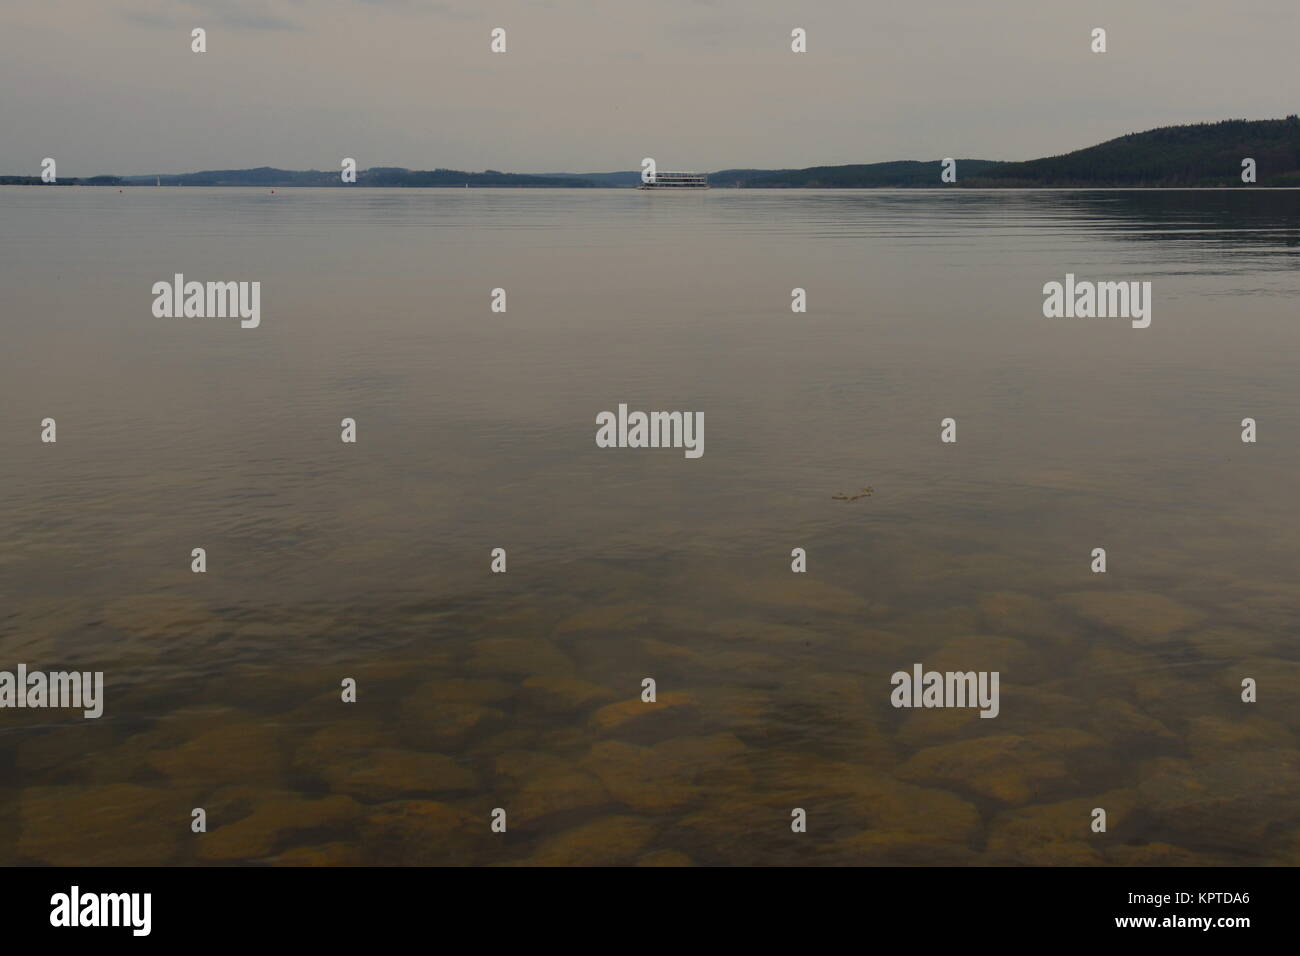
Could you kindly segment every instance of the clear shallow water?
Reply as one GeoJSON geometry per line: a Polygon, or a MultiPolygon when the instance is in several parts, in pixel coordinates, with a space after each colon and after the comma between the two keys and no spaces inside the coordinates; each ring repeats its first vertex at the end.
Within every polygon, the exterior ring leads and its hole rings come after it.
{"type": "Polygon", "coordinates": [[[0,858],[7,862],[1097,863],[1295,863],[1300,852],[1300,691],[1295,484],[1300,432],[1296,354],[1300,192],[921,192],[726,191],[667,196],[628,191],[110,189],[0,188],[0,317],[6,337],[0,391],[0,666],[105,671],[105,717],[89,722],[66,711],[0,710],[0,858]],[[891,709],[889,675],[918,661],[936,669],[1001,671],[1001,715],[891,709]],[[1043,319],[1041,286],[1070,272],[1095,280],[1151,280],[1155,297],[1149,330],[1115,319],[1043,319]],[[150,287],[179,271],[189,279],[261,281],[262,327],[243,331],[233,319],[154,319],[150,287]],[[617,406],[703,411],[706,453],[596,448],[594,415],[617,406]],[[659,707],[637,702],[644,676],[658,680],[659,707]],[[1239,702],[1240,677],[1259,680],[1259,703],[1239,702]],[[509,573],[488,573],[491,548],[508,549],[509,573]],[[790,548],[808,549],[809,574],[790,573],[790,548]],[[940,418],[958,419],[957,444],[938,442],[940,418]],[[809,833],[790,833],[790,808],[808,809],[809,833]],[[190,833],[190,809],[208,810],[209,834],[190,833]],[[209,572],[190,573],[190,548],[207,548],[209,572]],[[1088,832],[1094,806],[1108,808],[1108,833],[1088,832]],[[357,419],[358,444],[339,442],[341,418],[357,419]],[[1107,548],[1108,574],[1088,571],[1093,547],[1107,548]],[[808,289],[808,314],[789,312],[794,286],[808,289]],[[340,679],[358,680],[357,704],[339,702],[340,679]],[[38,441],[44,417],[58,420],[58,444],[38,441]],[[1245,416],[1259,421],[1259,443],[1240,443],[1245,416]],[[488,831],[494,807],[508,810],[507,834],[488,831]],[[489,311],[492,288],[508,290],[508,313],[489,311]]]}

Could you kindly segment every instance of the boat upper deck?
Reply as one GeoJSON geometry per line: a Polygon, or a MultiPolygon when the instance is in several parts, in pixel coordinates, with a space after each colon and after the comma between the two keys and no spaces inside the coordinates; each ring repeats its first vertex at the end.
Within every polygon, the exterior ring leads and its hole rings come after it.
{"type": "Polygon", "coordinates": [[[648,182],[644,182],[638,187],[643,189],[658,188],[709,188],[707,174],[681,171],[657,171],[648,182]]]}

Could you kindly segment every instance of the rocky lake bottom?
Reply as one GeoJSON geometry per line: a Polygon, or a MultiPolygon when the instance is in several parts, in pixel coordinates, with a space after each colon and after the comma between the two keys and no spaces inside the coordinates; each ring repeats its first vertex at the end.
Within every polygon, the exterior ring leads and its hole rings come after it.
{"type": "Polygon", "coordinates": [[[1295,475],[1300,471],[1300,382],[1294,371],[1300,191],[727,190],[667,198],[635,190],[45,189],[0,186],[8,281],[0,284],[6,363],[0,391],[0,667],[104,673],[103,716],[51,709],[0,708],[0,863],[30,865],[1294,865],[1300,861],[1300,603],[1295,475]],[[260,324],[154,316],[150,288],[175,276],[261,282],[260,324]],[[1150,322],[1044,316],[1043,284],[1066,277],[1150,283],[1150,322]],[[676,448],[599,447],[596,415],[619,406],[697,414],[708,438],[698,459],[676,448]],[[999,672],[999,712],[891,706],[891,675],[919,666],[938,672],[999,672]],[[490,310],[496,287],[510,290],[508,312],[490,310]],[[807,291],[807,313],[791,312],[791,289],[807,291]],[[39,440],[46,417],[58,422],[57,443],[39,440]]]}
{"type": "MultiPolygon", "coordinates": [[[[6,766],[0,846],[6,863],[75,864],[469,865],[911,864],[924,865],[1294,865],[1300,858],[1300,667],[1264,619],[1251,628],[1223,621],[1212,604],[1151,591],[1076,588],[1053,594],[984,590],[968,601],[899,613],[848,588],[789,573],[757,580],[714,574],[702,588],[714,598],[697,610],[571,600],[543,608],[528,600],[489,617],[486,603],[389,609],[426,647],[269,669],[241,662],[163,692],[109,685],[110,711],[132,717],[52,723],[47,713],[26,711],[0,740],[6,766]],[[1002,675],[1000,715],[987,721],[970,709],[893,709],[887,675],[915,659],[936,670],[996,669],[1002,675]],[[1259,704],[1237,701],[1241,675],[1260,681],[1259,704]],[[192,834],[187,824],[193,806],[206,809],[209,833],[192,834]],[[658,683],[656,703],[640,700],[642,671],[658,683]],[[341,703],[341,678],[357,680],[357,702],[341,703]],[[1089,831],[1094,807],[1107,810],[1107,833],[1089,831]],[[808,833],[791,832],[791,810],[807,811],[808,833]],[[495,808],[507,811],[506,833],[489,829],[495,808]]],[[[102,611],[101,626],[142,647],[181,631],[199,641],[271,643],[312,626],[323,648],[367,627],[355,606],[233,622],[192,600],[156,595],[116,601],[102,611]]],[[[995,557],[974,555],[946,583],[956,585],[995,557]]],[[[70,627],[67,606],[50,610],[50,628],[70,627]]],[[[623,584],[664,585],[629,569],[623,584]]]]}

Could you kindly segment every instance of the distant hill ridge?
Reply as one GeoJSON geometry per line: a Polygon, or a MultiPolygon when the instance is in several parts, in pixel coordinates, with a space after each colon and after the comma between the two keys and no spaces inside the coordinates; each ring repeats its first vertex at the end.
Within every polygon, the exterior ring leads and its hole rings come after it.
{"type": "MultiPolygon", "coordinates": [[[[805,169],[768,171],[758,170],[726,170],[710,174],[710,182],[721,186],[736,185],[746,188],[839,188],[940,186],[942,161],[913,161],[909,160],[866,164],[812,167],[805,169]]],[[[1000,164],[995,161],[970,159],[956,159],[957,178],[980,174],[1000,164]]]]}
{"type": "MultiPolygon", "coordinates": [[[[376,167],[357,171],[357,186],[406,187],[521,186],[540,187],[588,187],[594,183],[575,177],[552,177],[535,175],[504,173],[498,171],[468,172],[445,169],[419,171],[396,167],[376,167]]],[[[251,169],[206,171],[177,175],[171,174],[122,177],[122,185],[152,185],[158,182],[166,186],[334,186],[343,186],[339,171],[295,171],[264,167],[251,169]]]]}
{"type": "Polygon", "coordinates": [[[1258,186],[1300,186],[1300,118],[1293,114],[1282,120],[1227,120],[1219,122],[1165,127],[1132,134],[1062,155],[1024,162],[1004,163],[983,171],[966,180],[966,185],[1005,186],[1076,186],[1181,187],[1242,185],[1242,160],[1249,158],[1256,161],[1258,186]]]}
{"type": "MultiPolygon", "coordinates": [[[[1300,186],[1300,118],[1293,114],[1283,119],[1226,121],[1164,127],[1128,135],[1062,155],[1020,162],[957,159],[957,182],[951,187],[1192,187],[1241,186],[1243,159],[1256,161],[1256,186],[1300,186]]],[[[941,161],[907,161],[776,170],[730,169],[707,174],[715,187],[769,188],[941,187],[941,161]]],[[[377,167],[357,171],[356,187],[509,187],[554,188],[633,187],[640,181],[640,172],[516,174],[490,170],[471,172],[446,169],[414,170],[397,167],[377,167]]],[[[343,186],[339,171],[298,171],[260,167],[251,169],[58,180],[66,185],[264,186],[343,186]]],[[[41,184],[39,176],[0,176],[0,184],[41,184]]]]}

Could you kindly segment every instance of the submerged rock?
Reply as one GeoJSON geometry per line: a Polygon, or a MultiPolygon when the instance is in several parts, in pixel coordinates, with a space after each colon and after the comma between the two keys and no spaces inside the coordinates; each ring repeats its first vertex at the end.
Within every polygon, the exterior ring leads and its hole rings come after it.
{"type": "Polygon", "coordinates": [[[1046,602],[1025,593],[1005,591],[982,594],[977,603],[985,625],[994,632],[1039,639],[1046,635],[1052,635],[1060,633],[1065,622],[1059,612],[1046,602]]]}
{"type": "Polygon", "coordinates": [[[655,761],[668,773],[687,779],[697,785],[711,789],[749,786],[754,778],[744,758],[747,752],[746,745],[731,732],[721,732],[705,736],[677,737],[655,744],[651,749],[655,761]]]}
{"type": "Polygon", "coordinates": [[[481,862],[484,853],[490,849],[489,828],[483,820],[477,820],[464,810],[449,804],[425,800],[406,800],[386,803],[372,808],[361,829],[361,843],[366,849],[367,857],[377,863],[389,865],[465,865],[481,862]]]}
{"type": "Polygon", "coordinates": [[[701,860],[727,864],[852,865],[900,863],[967,863],[975,860],[971,845],[981,825],[976,807],[952,793],[916,786],[854,763],[803,752],[769,750],[756,752],[752,758],[754,778],[762,787],[751,784],[725,789],[721,783],[694,810],[681,816],[665,836],[701,860]],[[794,833],[791,827],[795,807],[806,811],[807,833],[794,833]]]}
{"type": "Polygon", "coordinates": [[[1003,812],[990,823],[986,849],[993,863],[1010,863],[1035,866],[1075,865],[1103,865],[1105,849],[1123,838],[1125,821],[1138,802],[1136,792],[1129,790],[1116,790],[1090,797],[1072,799],[1050,804],[1029,806],[1003,812]],[[1092,832],[1093,812],[1098,807],[1106,812],[1106,833],[1092,832]]]}
{"type": "MultiPolygon", "coordinates": [[[[145,764],[146,751],[138,748],[127,749],[115,734],[116,729],[110,722],[101,720],[84,720],[75,725],[57,728],[44,732],[25,732],[13,734],[15,780],[38,780],[51,785],[78,782],[86,782],[102,784],[136,782],[142,771],[149,772],[145,764]]],[[[42,711],[33,709],[32,714],[40,715],[42,711]]]]}
{"type": "Polygon", "coordinates": [[[466,701],[447,700],[427,695],[425,691],[421,690],[402,701],[400,731],[403,738],[416,745],[440,748],[459,747],[469,736],[493,732],[505,722],[505,713],[497,709],[466,701]]]}
{"type": "Polygon", "coordinates": [[[514,685],[498,680],[488,679],[438,678],[421,684],[410,696],[414,698],[436,701],[481,704],[497,703],[511,698],[515,693],[514,685]]]}
{"type": "Polygon", "coordinates": [[[871,830],[862,831],[829,844],[810,846],[809,862],[856,866],[870,865],[907,866],[941,865],[946,866],[972,865],[978,862],[978,854],[969,846],[940,839],[910,830],[871,830]]]}
{"type": "Polygon", "coordinates": [[[292,831],[321,829],[349,824],[361,814],[361,808],[350,796],[335,795],[311,800],[291,793],[268,793],[253,804],[252,812],[238,821],[227,822],[218,815],[209,812],[207,833],[196,835],[199,857],[208,860],[256,860],[269,855],[292,831]]]}
{"type": "Polygon", "coordinates": [[[980,816],[974,805],[946,790],[924,788],[858,764],[833,760],[818,755],[785,751],[764,753],[755,760],[757,775],[773,788],[772,799],[776,805],[805,808],[809,815],[809,832],[826,832],[831,827],[859,828],[910,833],[938,842],[966,845],[979,829],[980,816]]]}
{"type": "Polygon", "coordinates": [[[594,745],[582,762],[582,766],[599,780],[614,799],[638,812],[659,813],[668,812],[686,805],[698,798],[700,791],[690,776],[656,753],[653,748],[636,746],[618,741],[604,741],[594,745]]]}
{"type": "MultiPolygon", "coordinates": [[[[12,623],[19,625],[5,635],[6,655],[11,662],[38,659],[60,645],[64,636],[71,640],[84,640],[85,631],[101,618],[97,602],[67,593],[47,597],[29,592],[24,592],[21,607],[21,617],[12,623]]],[[[14,529],[11,524],[6,557],[0,559],[0,567],[12,563],[15,569],[19,566],[22,553],[21,538],[12,535],[14,529]]]]}
{"type": "Polygon", "coordinates": [[[282,768],[279,739],[272,729],[257,721],[216,722],[213,728],[194,737],[174,748],[152,753],[148,759],[151,766],[171,779],[174,784],[183,786],[210,787],[225,784],[254,782],[273,783],[280,779],[282,768]]]}
{"type": "Polygon", "coordinates": [[[1223,667],[1216,682],[1224,701],[1236,706],[1248,707],[1260,714],[1279,721],[1294,730],[1300,731],[1300,661],[1272,658],[1260,658],[1252,657],[1223,667]],[[1256,682],[1257,702],[1248,705],[1241,702],[1243,678],[1251,678],[1256,682]]]}
{"type": "Polygon", "coordinates": [[[421,793],[438,793],[475,790],[479,784],[476,775],[449,757],[441,754],[384,748],[364,753],[348,755],[317,770],[333,791],[352,795],[370,801],[392,800],[405,795],[421,793]]]}
{"type": "Polygon", "coordinates": [[[704,628],[709,634],[730,642],[745,642],[757,645],[790,646],[801,646],[824,643],[829,639],[825,633],[808,627],[801,627],[749,618],[729,618],[708,623],[704,628]]]}
{"type": "Polygon", "coordinates": [[[996,718],[978,718],[974,735],[995,733],[1030,734],[1056,731],[1061,728],[1079,728],[1096,711],[1090,702],[1042,688],[1007,682],[1000,682],[1000,711],[996,718]]]}
{"type": "Polygon", "coordinates": [[[363,854],[355,844],[343,842],[333,842],[316,845],[289,849],[275,856],[271,861],[275,866],[296,867],[328,867],[332,866],[347,867],[361,865],[364,861],[363,854]]]}
{"type": "Polygon", "coordinates": [[[850,672],[824,673],[793,673],[783,679],[777,692],[778,707],[784,713],[793,708],[803,708],[821,713],[825,720],[846,720],[854,723],[878,707],[887,704],[890,687],[889,674],[882,668],[874,687],[869,688],[866,680],[862,675],[850,672]]]}
{"type": "Polygon", "coordinates": [[[980,717],[977,708],[923,708],[907,710],[898,731],[898,740],[905,746],[920,747],[959,737],[963,737],[980,732],[980,725],[988,722],[980,717]]]}
{"type": "Polygon", "coordinates": [[[1085,722],[1092,709],[1085,702],[1059,694],[1030,687],[999,682],[999,712],[997,718],[982,718],[978,707],[944,707],[904,709],[897,712],[902,718],[897,734],[899,742],[907,746],[919,747],[955,740],[983,736],[995,732],[1011,734],[1029,734],[1042,732],[1047,729],[1076,726],[1085,722]]]}
{"type": "Polygon", "coordinates": [[[823,581],[809,574],[787,574],[772,577],[758,578],[732,577],[720,582],[719,601],[762,607],[797,608],[805,612],[812,610],[826,613],[851,615],[864,613],[870,609],[871,603],[852,591],[823,581]]]}
{"type": "Polygon", "coordinates": [[[1196,630],[1188,635],[1188,639],[1201,657],[1232,660],[1239,660],[1247,656],[1267,655],[1279,646],[1279,633],[1275,631],[1226,626],[1196,630]]]}
{"type": "Polygon", "coordinates": [[[323,767],[336,763],[342,759],[395,745],[395,739],[389,727],[377,719],[349,717],[345,715],[340,717],[338,723],[323,727],[312,733],[295,751],[293,762],[294,769],[300,773],[317,774],[323,767]]]}
{"type": "Polygon", "coordinates": [[[769,692],[732,684],[727,686],[714,688],[700,701],[698,710],[701,725],[715,725],[737,733],[761,733],[773,724],[772,712],[774,705],[772,696],[769,692]]]}
{"type": "Polygon", "coordinates": [[[1217,860],[1204,854],[1183,847],[1161,842],[1136,845],[1118,845],[1107,848],[1105,855],[1108,862],[1120,866],[1145,867],[1176,867],[1218,865],[1224,861],[1217,860]]]}
{"type": "Polygon", "coordinates": [[[1177,736],[1162,722],[1144,713],[1123,698],[1107,698],[1096,703],[1093,716],[1087,723],[1088,729],[1121,748],[1137,744],[1155,744],[1174,745],[1178,740],[1177,736]]]}
{"type": "Polygon", "coordinates": [[[541,731],[535,726],[520,726],[513,721],[507,723],[504,729],[485,737],[475,740],[473,746],[457,755],[463,759],[468,756],[474,759],[491,759],[504,751],[530,748],[540,746],[541,731]]]}
{"type": "Polygon", "coordinates": [[[1198,760],[1230,756],[1245,751],[1263,749],[1295,749],[1295,735],[1279,722],[1256,714],[1245,713],[1235,717],[1203,716],[1190,721],[1187,734],[1188,749],[1198,760]]]}
{"type": "Polygon", "coordinates": [[[1084,658],[1086,666],[1084,676],[1094,681],[1103,679],[1110,683],[1117,683],[1128,687],[1135,680],[1140,680],[1161,663],[1153,660],[1149,653],[1138,653],[1129,648],[1105,643],[1093,643],[1088,648],[1084,658]]]}
{"type": "Polygon", "coordinates": [[[1205,616],[1202,612],[1154,592],[1097,590],[1072,592],[1061,596],[1060,601],[1073,612],[1096,626],[1113,631],[1139,644],[1155,644],[1168,640],[1171,636],[1200,622],[1205,616]]]}
{"type": "Polygon", "coordinates": [[[473,655],[465,665],[468,671],[496,676],[503,675],[523,676],[539,674],[562,675],[573,675],[574,667],[572,661],[551,642],[541,637],[525,638],[504,638],[485,638],[474,642],[471,647],[473,655]]]}
{"type": "Polygon", "coordinates": [[[666,714],[675,713],[695,707],[695,698],[683,692],[658,692],[656,702],[644,702],[639,697],[610,704],[598,709],[591,717],[590,724],[594,729],[604,732],[620,730],[630,724],[644,722],[649,719],[662,720],[666,714]]]}
{"type": "Polygon", "coordinates": [[[1025,803],[1066,782],[1069,777],[1068,754],[1101,746],[1100,740],[1091,734],[1074,730],[1060,730],[1028,735],[994,735],[929,747],[917,753],[899,769],[901,779],[929,785],[963,788],[987,797],[1011,804],[1025,803]]]}
{"type": "Polygon", "coordinates": [[[551,772],[560,772],[568,768],[566,762],[553,754],[537,750],[512,750],[502,752],[493,758],[493,769],[496,774],[506,779],[520,781],[535,776],[551,772]]]}
{"type": "Polygon", "coordinates": [[[788,665],[779,657],[750,650],[718,649],[696,650],[692,648],[662,641],[648,639],[642,642],[645,657],[657,663],[663,661],[670,665],[680,665],[695,676],[709,675],[708,681],[718,678],[723,682],[742,674],[752,679],[770,675],[788,665]]]}
{"type": "Polygon", "coordinates": [[[998,671],[1000,683],[1030,684],[1043,678],[1046,670],[1038,654],[1022,641],[1014,638],[989,635],[968,635],[951,639],[936,649],[927,652],[923,661],[925,670],[943,672],[998,671]]]}
{"type": "Polygon", "coordinates": [[[1167,760],[1150,764],[1151,772],[1137,786],[1145,809],[1155,816],[1160,829],[1186,835],[1189,841],[1254,851],[1272,826],[1300,819],[1300,801],[1295,800],[1300,788],[1300,753],[1290,749],[1250,751],[1210,762],[1167,760]]]}
{"type": "Polygon", "coordinates": [[[791,833],[791,809],[799,804],[783,801],[779,795],[743,788],[718,794],[691,811],[671,819],[665,833],[665,840],[684,846],[693,858],[709,863],[732,865],[753,865],[797,862],[808,845],[804,836],[791,833]]]}
{"type": "Polygon", "coordinates": [[[174,650],[178,643],[190,644],[201,641],[205,642],[232,630],[232,626],[219,619],[208,606],[190,598],[166,594],[151,593],[118,598],[105,604],[101,613],[103,623],[129,637],[145,642],[166,641],[170,649],[174,650]]]}
{"type": "Polygon", "coordinates": [[[679,850],[665,849],[651,852],[643,856],[637,861],[636,866],[641,867],[689,867],[695,865],[690,857],[679,850]]]}
{"type": "Polygon", "coordinates": [[[522,685],[520,696],[529,705],[547,713],[562,714],[572,713],[614,700],[617,695],[609,689],[575,677],[550,675],[536,675],[525,680],[522,685]]]}
{"type": "Polygon", "coordinates": [[[510,820],[525,826],[553,814],[577,811],[588,811],[602,807],[611,802],[611,797],[600,781],[590,774],[579,771],[570,770],[543,774],[528,780],[510,800],[510,820]]]}
{"type": "Polygon", "coordinates": [[[587,608],[562,620],[555,626],[555,633],[560,635],[591,631],[605,632],[635,628],[650,623],[650,607],[642,603],[629,603],[624,604],[587,608]]]}
{"type": "Polygon", "coordinates": [[[20,827],[16,850],[19,857],[55,866],[153,866],[165,864],[174,858],[183,838],[189,835],[191,805],[176,793],[162,789],[121,783],[98,786],[33,787],[22,790],[18,802],[20,827]]]}
{"type": "Polygon", "coordinates": [[[976,609],[966,606],[928,607],[923,610],[912,612],[890,622],[890,629],[899,633],[907,640],[912,652],[900,666],[918,660],[924,661],[924,657],[915,655],[925,653],[948,635],[976,633],[980,630],[980,616],[976,609]]]}
{"type": "Polygon", "coordinates": [[[654,839],[656,828],[650,820],[631,816],[611,816],[575,827],[542,841],[524,864],[541,866],[600,866],[628,864],[654,839]]]}
{"type": "Polygon", "coordinates": [[[653,638],[645,638],[640,640],[640,655],[657,663],[664,662],[688,665],[693,668],[698,666],[703,659],[703,654],[695,648],[687,645],[668,642],[653,638]]]}
{"type": "Polygon", "coordinates": [[[953,793],[911,785],[884,775],[872,775],[858,780],[846,809],[860,814],[872,830],[916,834],[930,841],[964,845],[972,839],[980,825],[980,815],[974,806],[953,793]]]}
{"type": "Polygon", "coordinates": [[[615,799],[633,809],[645,813],[667,812],[693,802],[706,790],[751,785],[754,777],[743,760],[746,745],[729,732],[702,737],[674,738],[649,747],[636,746],[618,741],[606,741],[595,744],[582,762],[583,767],[597,777],[615,799]]]}

